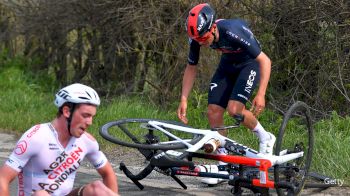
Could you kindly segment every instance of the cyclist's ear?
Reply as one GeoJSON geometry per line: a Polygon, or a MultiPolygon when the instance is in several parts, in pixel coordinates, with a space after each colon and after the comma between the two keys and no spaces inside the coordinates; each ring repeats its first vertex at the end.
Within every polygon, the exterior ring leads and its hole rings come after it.
{"type": "Polygon", "coordinates": [[[70,116],[70,111],[71,113],[70,108],[70,107],[66,105],[62,107],[62,115],[67,118],[70,116]]]}

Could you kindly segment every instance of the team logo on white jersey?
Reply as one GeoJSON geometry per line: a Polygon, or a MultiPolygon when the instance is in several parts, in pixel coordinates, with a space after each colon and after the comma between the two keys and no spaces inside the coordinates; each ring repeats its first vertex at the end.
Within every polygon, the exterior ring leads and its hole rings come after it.
{"type": "Polygon", "coordinates": [[[24,140],[20,140],[22,141],[19,141],[14,151],[16,153],[14,154],[21,155],[26,152],[27,148],[27,142],[24,140]]]}

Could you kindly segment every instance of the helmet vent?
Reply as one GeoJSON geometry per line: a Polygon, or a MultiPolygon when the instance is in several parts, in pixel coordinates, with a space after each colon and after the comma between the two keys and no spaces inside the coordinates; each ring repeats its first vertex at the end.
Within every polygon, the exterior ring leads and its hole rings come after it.
{"type": "Polygon", "coordinates": [[[203,13],[201,14],[205,21],[209,20],[208,19],[206,15],[206,14],[203,13]]]}
{"type": "Polygon", "coordinates": [[[91,98],[92,98],[90,94],[86,91],[85,91],[87,95],[91,98]]]}
{"type": "Polygon", "coordinates": [[[196,33],[194,33],[194,29],[192,25],[190,28],[192,36],[193,35],[196,33]]]}

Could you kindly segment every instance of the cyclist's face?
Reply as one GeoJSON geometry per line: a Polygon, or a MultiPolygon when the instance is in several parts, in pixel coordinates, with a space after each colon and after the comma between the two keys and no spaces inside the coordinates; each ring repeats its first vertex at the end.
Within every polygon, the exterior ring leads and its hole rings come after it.
{"type": "Polygon", "coordinates": [[[213,36],[214,28],[212,28],[211,31],[210,31],[206,33],[202,36],[200,37],[196,37],[192,39],[196,40],[200,45],[204,46],[208,46],[207,47],[211,45],[214,40],[214,34],[213,36]]]}
{"type": "Polygon", "coordinates": [[[79,138],[87,129],[91,124],[92,126],[93,118],[96,114],[96,106],[88,104],[79,104],[74,111],[71,126],[71,134],[75,137],[79,138]]]}

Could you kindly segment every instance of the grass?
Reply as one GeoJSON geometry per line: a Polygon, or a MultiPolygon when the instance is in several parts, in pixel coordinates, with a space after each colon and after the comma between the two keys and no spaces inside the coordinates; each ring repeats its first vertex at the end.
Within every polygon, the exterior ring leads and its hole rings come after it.
{"type": "Polygon", "coordinates": [[[51,120],[55,115],[55,109],[52,103],[53,100],[49,101],[52,96],[46,93],[41,92],[40,88],[36,84],[32,84],[28,83],[24,71],[14,68],[10,68],[0,73],[0,87],[1,91],[0,98],[0,127],[7,130],[14,130],[22,132],[28,129],[30,124],[34,125],[34,123],[51,120]]]}
{"type": "Polygon", "coordinates": [[[332,119],[318,122],[315,126],[315,135],[316,133],[315,141],[316,145],[314,153],[316,155],[313,161],[313,167],[315,171],[319,171],[326,174],[332,172],[332,176],[339,179],[345,179],[345,180],[349,186],[350,172],[350,167],[349,163],[350,155],[350,117],[342,118],[334,113],[332,119]]]}
{"type": "MultiPolygon", "coordinates": [[[[34,80],[21,67],[15,66],[0,67],[0,128],[14,133],[21,134],[35,124],[51,121],[55,116],[57,108],[53,105],[54,91],[40,85],[40,77],[34,80]]],[[[350,174],[350,165],[348,161],[350,157],[350,117],[343,118],[335,113],[331,119],[316,122],[314,127],[315,133],[315,143],[312,170],[339,179],[345,180],[346,184],[349,184],[350,174]]],[[[147,100],[140,97],[117,97],[112,100],[103,100],[93,124],[90,128],[90,132],[94,135],[101,144],[102,149],[114,148],[116,146],[101,138],[99,134],[99,128],[104,124],[110,121],[125,118],[151,118],[169,120],[178,120],[175,113],[177,104],[167,109],[150,104],[147,100]]],[[[206,118],[206,102],[198,104],[195,99],[190,101],[188,115],[190,125],[197,128],[207,128],[208,124],[206,118]]],[[[230,130],[228,136],[250,147],[257,149],[258,140],[253,133],[242,127],[238,129],[230,130]]],[[[283,116],[277,115],[270,111],[265,111],[259,120],[266,129],[276,135],[283,116]]],[[[229,117],[225,115],[225,122],[228,124],[233,120],[229,117]]],[[[294,137],[288,137],[289,142],[293,143],[294,137]]]]}

